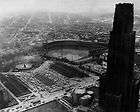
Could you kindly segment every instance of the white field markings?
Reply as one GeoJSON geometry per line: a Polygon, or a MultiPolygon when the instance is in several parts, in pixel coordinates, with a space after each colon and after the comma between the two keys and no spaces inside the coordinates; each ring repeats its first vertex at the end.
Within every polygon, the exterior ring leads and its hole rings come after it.
{"type": "Polygon", "coordinates": [[[67,109],[72,110],[73,110],[73,108],[70,104],[69,102],[62,98],[60,100],[56,100],[67,108],[67,109]]]}
{"type": "Polygon", "coordinates": [[[0,80],[0,85],[10,94],[13,98],[17,100],[18,103],[20,103],[20,101],[10,90],[5,87],[1,81],[0,80]]]}

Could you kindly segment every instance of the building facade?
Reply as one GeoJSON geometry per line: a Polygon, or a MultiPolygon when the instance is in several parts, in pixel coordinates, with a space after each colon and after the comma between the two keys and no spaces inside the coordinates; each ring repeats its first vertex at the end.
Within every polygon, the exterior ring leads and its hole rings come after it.
{"type": "Polygon", "coordinates": [[[133,4],[125,3],[121,4],[117,4],[116,7],[114,16],[113,29],[110,33],[109,47],[107,63],[107,73],[105,76],[101,77],[100,84],[100,101],[99,103],[101,107],[106,111],[104,112],[135,112],[137,107],[137,99],[138,101],[137,94],[137,89],[136,91],[137,86],[134,81],[134,56],[135,36],[135,31],[133,31],[133,25],[134,17],[133,4]]]}

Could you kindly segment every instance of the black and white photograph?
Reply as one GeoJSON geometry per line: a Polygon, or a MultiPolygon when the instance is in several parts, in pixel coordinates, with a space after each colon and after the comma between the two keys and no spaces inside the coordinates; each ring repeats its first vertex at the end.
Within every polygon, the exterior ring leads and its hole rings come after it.
{"type": "Polygon", "coordinates": [[[140,0],[0,0],[0,112],[140,112],[140,0]]]}

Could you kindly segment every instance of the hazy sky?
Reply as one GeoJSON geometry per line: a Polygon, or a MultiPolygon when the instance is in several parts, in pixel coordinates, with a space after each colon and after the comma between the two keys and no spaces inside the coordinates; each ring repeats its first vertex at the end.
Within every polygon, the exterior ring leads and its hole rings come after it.
{"type": "Polygon", "coordinates": [[[99,13],[97,14],[103,13],[110,12],[114,11],[114,7],[116,3],[123,2],[133,2],[135,6],[135,10],[140,10],[140,0],[0,0],[0,15],[6,14],[10,12],[27,11],[31,10],[29,11],[43,10],[55,11],[68,12],[77,13],[82,12],[86,12],[94,14],[99,13]]]}

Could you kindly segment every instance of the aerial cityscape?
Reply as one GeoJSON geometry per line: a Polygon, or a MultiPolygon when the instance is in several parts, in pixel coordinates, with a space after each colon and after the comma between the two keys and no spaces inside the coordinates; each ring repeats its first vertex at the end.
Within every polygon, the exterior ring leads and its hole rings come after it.
{"type": "Polygon", "coordinates": [[[114,11],[103,14],[99,14],[95,16],[79,13],[73,13],[69,8],[69,13],[64,11],[59,11],[39,10],[16,13],[9,13],[0,19],[0,98],[0,112],[140,112],[140,51],[140,14],[136,11],[135,13],[135,4],[131,3],[117,3],[114,7],[114,11]]]}

